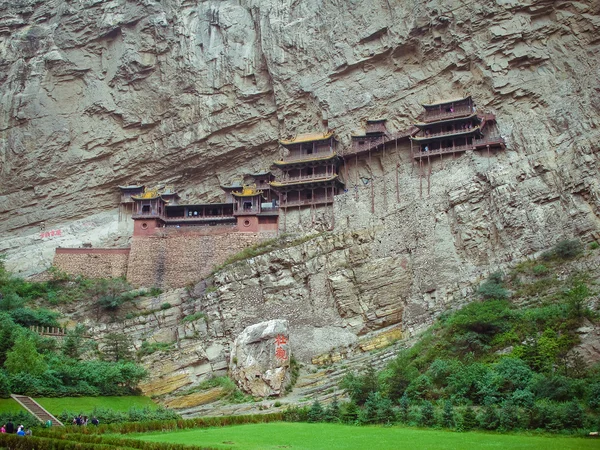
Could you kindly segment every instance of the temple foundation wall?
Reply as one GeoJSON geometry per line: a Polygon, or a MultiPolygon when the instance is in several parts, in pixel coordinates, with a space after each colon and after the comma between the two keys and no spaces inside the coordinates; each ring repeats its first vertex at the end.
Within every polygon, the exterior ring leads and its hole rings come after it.
{"type": "Polygon", "coordinates": [[[129,248],[118,248],[114,249],[104,248],[56,248],[53,265],[62,271],[72,275],[81,275],[92,278],[111,278],[124,277],[127,272],[128,261],[130,250],[129,248]]]}

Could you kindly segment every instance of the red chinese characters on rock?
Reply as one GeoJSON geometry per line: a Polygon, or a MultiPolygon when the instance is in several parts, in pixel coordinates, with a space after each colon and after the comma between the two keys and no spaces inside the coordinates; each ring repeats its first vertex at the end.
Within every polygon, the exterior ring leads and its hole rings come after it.
{"type": "Polygon", "coordinates": [[[277,359],[282,360],[286,360],[287,358],[287,353],[285,349],[284,350],[283,345],[287,345],[289,339],[282,335],[277,335],[275,339],[275,355],[277,359]]]}
{"type": "Polygon", "coordinates": [[[58,236],[62,236],[62,230],[58,229],[59,230],[53,230],[40,232],[40,238],[44,238],[58,236]]]}

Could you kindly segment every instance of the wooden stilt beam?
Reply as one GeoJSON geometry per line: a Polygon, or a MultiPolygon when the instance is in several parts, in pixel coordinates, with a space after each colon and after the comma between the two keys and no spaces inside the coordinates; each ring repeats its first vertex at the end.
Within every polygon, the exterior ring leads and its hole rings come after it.
{"type": "Polygon", "coordinates": [[[430,181],[432,170],[432,166],[431,164],[429,154],[428,156],[428,175],[427,179],[428,187],[427,192],[428,198],[430,195],[430,181]]]}
{"type": "Polygon", "coordinates": [[[396,197],[397,203],[400,203],[399,186],[399,163],[397,163],[395,172],[396,186],[396,197]]]}
{"type": "Polygon", "coordinates": [[[422,194],[423,186],[422,187],[423,181],[423,172],[422,161],[422,157],[420,157],[419,160],[420,170],[419,170],[420,188],[420,198],[422,198],[422,194]]]}

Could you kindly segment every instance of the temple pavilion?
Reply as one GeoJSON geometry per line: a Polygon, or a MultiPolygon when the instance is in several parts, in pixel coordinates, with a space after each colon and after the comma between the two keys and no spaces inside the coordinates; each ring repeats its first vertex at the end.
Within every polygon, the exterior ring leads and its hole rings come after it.
{"type": "Polygon", "coordinates": [[[338,170],[341,160],[336,153],[337,141],[333,135],[333,132],[298,135],[292,139],[279,141],[286,151],[282,159],[274,162],[274,167],[280,170],[280,176],[269,184],[279,196],[281,208],[325,205],[333,203],[333,199],[343,185],[338,174],[338,170]]]}
{"type": "Polygon", "coordinates": [[[411,151],[414,158],[419,159],[446,154],[455,154],[469,150],[497,148],[503,149],[505,145],[504,140],[499,134],[496,125],[495,115],[489,113],[478,115],[471,96],[422,105],[425,110],[421,121],[413,124],[420,131],[411,137],[411,151]]]}

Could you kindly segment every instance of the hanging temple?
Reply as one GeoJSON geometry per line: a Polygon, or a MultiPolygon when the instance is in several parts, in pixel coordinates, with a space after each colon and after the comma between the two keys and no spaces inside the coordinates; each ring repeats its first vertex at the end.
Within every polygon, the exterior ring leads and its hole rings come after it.
{"type": "MultiPolygon", "coordinates": [[[[298,135],[291,139],[278,141],[285,150],[282,159],[273,162],[271,169],[245,174],[242,179],[221,186],[226,200],[222,203],[186,204],[171,185],[160,189],[137,184],[120,186],[119,219],[133,219],[133,240],[130,248],[57,248],[53,264],[69,273],[90,276],[125,276],[134,285],[182,286],[207,276],[213,266],[221,263],[234,253],[265,238],[286,230],[288,214],[292,211],[326,209],[331,204],[330,230],[334,225],[333,204],[335,196],[351,193],[346,187],[353,185],[358,196],[359,178],[350,179],[348,168],[354,164],[358,165],[358,159],[385,150],[388,145],[409,141],[411,158],[419,170],[421,197],[425,180],[429,194],[432,159],[454,157],[467,151],[481,151],[504,150],[505,142],[498,132],[495,115],[487,112],[479,113],[471,96],[422,105],[425,111],[409,129],[393,132],[386,128],[386,119],[367,120],[363,134],[351,135],[351,148],[341,149],[333,132],[298,135]]],[[[372,198],[372,213],[375,204],[372,198]]]]}

